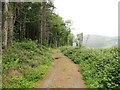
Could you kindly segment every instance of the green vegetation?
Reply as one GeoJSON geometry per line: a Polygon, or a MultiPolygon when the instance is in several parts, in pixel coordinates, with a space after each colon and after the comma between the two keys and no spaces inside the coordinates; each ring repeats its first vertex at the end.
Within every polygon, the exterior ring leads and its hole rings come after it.
{"type": "Polygon", "coordinates": [[[14,42],[11,48],[10,47],[7,51],[3,52],[3,76],[3,88],[31,88],[36,86],[38,81],[42,79],[46,74],[52,65],[53,60],[52,56],[52,52],[47,48],[43,46],[41,47],[43,48],[38,48],[36,43],[32,41],[27,41],[23,42],[14,42]]]}
{"type": "Polygon", "coordinates": [[[2,48],[5,49],[9,48],[10,47],[12,42],[15,41],[35,40],[37,41],[37,45],[40,46],[44,45],[45,46],[53,47],[57,47],[65,45],[72,45],[73,40],[72,40],[74,36],[73,35],[71,32],[71,27],[72,23],[71,20],[63,20],[63,18],[54,12],[55,7],[53,3],[48,0],[45,1],[47,2],[34,2],[36,3],[28,2],[17,2],[19,3],[13,2],[3,2],[2,5],[2,43],[2,48]]]}
{"type": "Polygon", "coordinates": [[[68,20],[64,21],[63,18],[54,12],[55,8],[54,3],[48,0],[46,0],[46,2],[9,2],[11,0],[7,0],[9,1],[2,2],[2,30],[1,29],[2,37],[2,52],[3,50],[2,63],[3,67],[2,76],[3,88],[29,88],[36,87],[38,81],[42,79],[48,71],[49,69],[52,65],[53,60],[52,56],[52,52],[48,49],[52,47],[57,47],[65,45],[72,45],[73,40],[72,40],[74,36],[71,32],[71,26],[72,24],[70,20],[68,20]]]}
{"type": "MultiPolygon", "coordinates": [[[[118,53],[119,49],[117,48],[103,49],[96,49],[80,48],[81,47],[82,47],[83,39],[83,33],[78,34],[76,40],[73,40],[74,36],[71,32],[71,28],[72,22],[73,21],[69,20],[64,21],[62,17],[55,13],[55,8],[54,3],[50,0],[46,0],[46,2],[9,2],[10,0],[4,1],[6,2],[2,2],[2,31],[1,29],[2,37],[2,67],[3,65],[2,74],[2,79],[3,85],[2,83],[3,88],[29,88],[36,87],[38,82],[39,81],[44,77],[52,65],[53,60],[52,56],[51,47],[71,46],[75,41],[78,47],[79,45],[79,48],[78,48],[66,47],[61,48],[61,51],[67,56],[73,60],[76,64],[80,64],[80,65],[84,78],[91,89],[96,87],[99,88],[105,87],[103,88],[116,88],[120,87],[120,62],[118,59],[118,53]]],[[[89,38],[87,38],[86,43],[88,39],[89,38]]],[[[99,39],[98,37],[97,40],[99,39]]],[[[1,80],[1,75],[0,78],[1,80]]]]}
{"type": "Polygon", "coordinates": [[[64,54],[73,60],[73,62],[80,65],[81,71],[83,75],[84,79],[85,80],[87,85],[91,88],[120,88],[120,61],[118,57],[118,53],[120,50],[120,49],[113,47],[114,48],[102,49],[97,49],[83,48],[85,47],[81,48],[66,47],[62,47],[61,50],[64,54]]]}

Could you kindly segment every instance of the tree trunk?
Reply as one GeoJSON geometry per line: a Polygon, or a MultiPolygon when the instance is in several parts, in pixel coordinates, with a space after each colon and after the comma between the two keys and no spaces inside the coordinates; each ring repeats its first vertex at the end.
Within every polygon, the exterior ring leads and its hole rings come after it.
{"type": "Polygon", "coordinates": [[[8,3],[6,1],[4,4],[4,12],[3,13],[5,17],[4,18],[4,22],[3,26],[4,24],[3,29],[3,48],[6,49],[7,49],[8,44],[7,46],[8,38],[8,3]]]}
{"type": "Polygon", "coordinates": [[[13,38],[13,28],[14,24],[13,15],[13,8],[11,7],[14,7],[10,5],[9,7],[10,9],[9,8],[9,13],[8,26],[8,46],[10,46],[12,42],[13,38]]]}
{"type": "Polygon", "coordinates": [[[41,44],[42,46],[42,38],[43,26],[43,13],[42,15],[43,9],[43,2],[41,2],[40,14],[41,14],[40,27],[38,33],[39,34],[38,37],[38,45],[40,45],[41,44]]]}

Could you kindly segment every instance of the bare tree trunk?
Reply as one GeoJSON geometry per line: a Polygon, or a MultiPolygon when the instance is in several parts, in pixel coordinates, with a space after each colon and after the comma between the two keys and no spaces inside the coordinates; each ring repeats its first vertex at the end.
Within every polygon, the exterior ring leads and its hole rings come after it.
{"type": "Polygon", "coordinates": [[[3,29],[3,48],[6,49],[7,49],[8,44],[7,46],[8,38],[8,4],[9,3],[5,2],[4,7],[4,12],[3,13],[5,17],[4,18],[4,22],[3,26],[4,24],[3,29]]]}
{"type": "Polygon", "coordinates": [[[41,14],[40,27],[39,31],[38,32],[38,44],[41,44],[42,46],[42,37],[43,25],[43,13],[42,15],[43,9],[43,3],[41,2],[40,14],[41,14]]]}
{"type": "Polygon", "coordinates": [[[49,46],[49,28],[47,28],[47,33],[46,35],[47,39],[47,46],[49,46]]]}
{"type": "Polygon", "coordinates": [[[41,11],[42,15],[41,16],[41,41],[40,43],[41,45],[44,44],[45,46],[46,42],[46,21],[45,14],[46,10],[45,12],[46,4],[46,2],[42,2],[41,11]],[[43,41],[44,41],[45,42],[43,42],[43,41]]]}
{"type": "Polygon", "coordinates": [[[25,15],[23,25],[23,41],[25,39],[25,35],[26,27],[26,21],[25,23],[27,13],[25,13],[25,15]]]}
{"type": "Polygon", "coordinates": [[[41,14],[41,22],[40,33],[40,43],[42,46],[42,38],[43,40],[42,36],[43,28],[43,23],[42,18],[43,18],[41,14]]]}
{"type": "Polygon", "coordinates": [[[9,12],[8,16],[9,14],[8,27],[8,46],[10,46],[12,42],[13,38],[13,28],[14,24],[13,15],[13,8],[12,7],[14,6],[9,6],[9,12]]]}
{"type": "Polygon", "coordinates": [[[46,23],[46,13],[47,15],[46,10],[46,2],[44,2],[43,5],[43,39],[44,43],[43,41],[44,45],[47,45],[47,31],[46,26],[47,28],[46,23]]]}

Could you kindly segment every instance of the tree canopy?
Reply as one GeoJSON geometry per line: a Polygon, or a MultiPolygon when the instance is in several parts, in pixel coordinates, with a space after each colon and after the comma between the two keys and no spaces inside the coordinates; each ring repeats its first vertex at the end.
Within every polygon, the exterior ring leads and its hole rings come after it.
{"type": "Polygon", "coordinates": [[[2,26],[3,40],[2,45],[3,43],[3,48],[7,49],[11,45],[13,41],[18,41],[20,42],[26,40],[33,40],[37,41],[38,45],[38,46],[45,45],[43,46],[57,47],[65,45],[72,45],[74,35],[71,33],[71,28],[72,23],[70,20],[64,21],[62,18],[62,17],[55,13],[55,7],[53,3],[54,2],[48,1],[46,2],[9,2],[3,2],[2,5],[2,10],[3,14],[2,19],[2,26]]]}

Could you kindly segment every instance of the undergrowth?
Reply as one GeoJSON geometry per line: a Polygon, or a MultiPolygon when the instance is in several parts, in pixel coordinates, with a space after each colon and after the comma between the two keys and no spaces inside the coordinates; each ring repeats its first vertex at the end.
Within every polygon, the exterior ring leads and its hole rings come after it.
{"type": "Polygon", "coordinates": [[[52,65],[53,60],[52,56],[52,52],[47,48],[43,46],[41,47],[43,48],[38,48],[38,47],[36,43],[32,41],[27,41],[23,42],[14,42],[11,47],[7,51],[3,52],[3,56],[2,65],[3,66],[2,77],[3,80],[2,81],[3,85],[2,83],[3,88],[32,88],[36,87],[37,84],[39,80],[41,80],[46,74],[52,65]]]}
{"type": "Polygon", "coordinates": [[[73,60],[73,62],[80,65],[80,68],[83,75],[85,81],[89,88],[104,88],[108,89],[113,88],[120,88],[120,60],[118,56],[119,53],[117,52],[120,52],[120,49],[119,49],[115,47],[104,49],[95,49],[85,48],[81,48],[75,47],[77,48],[69,47],[62,47],[61,50],[64,54],[73,60]]]}

